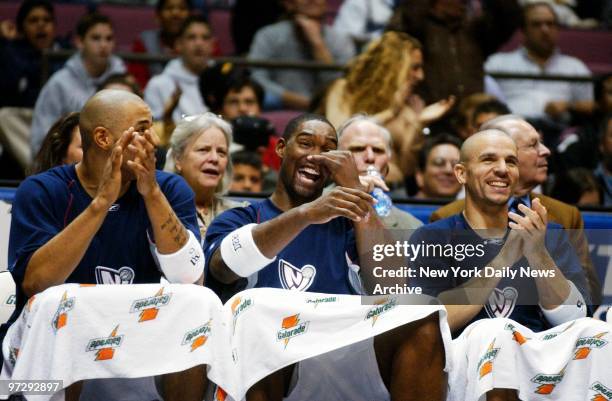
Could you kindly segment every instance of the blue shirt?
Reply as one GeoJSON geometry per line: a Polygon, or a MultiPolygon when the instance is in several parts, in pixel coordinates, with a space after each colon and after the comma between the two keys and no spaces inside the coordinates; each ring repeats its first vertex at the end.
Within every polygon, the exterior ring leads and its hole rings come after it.
{"type": "Polygon", "coordinates": [[[206,264],[206,285],[215,291],[224,302],[237,292],[247,287],[263,287],[335,294],[355,294],[357,285],[350,284],[356,278],[348,263],[357,259],[357,253],[352,224],[346,218],[336,218],[325,224],[309,225],[279,253],[274,261],[246,280],[240,280],[232,286],[222,285],[209,272],[209,263],[224,238],[234,230],[251,223],[263,223],[284,213],[267,199],[248,206],[227,210],[216,218],[207,230],[204,248],[206,264]]]}
{"type": "MultiPolygon", "coordinates": [[[[428,266],[432,269],[449,271],[448,277],[427,277],[421,273],[410,284],[423,287],[423,292],[436,297],[442,292],[458,287],[471,279],[452,272],[451,267],[459,267],[463,273],[474,272],[474,267],[485,275],[484,270],[502,249],[505,239],[486,239],[479,236],[469,225],[461,213],[419,228],[412,236],[410,242],[414,244],[434,244],[455,247],[454,257],[449,254],[419,257],[411,266],[418,268],[428,266]],[[469,252],[465,249],[457,248],[461,245],[473,245],[475,251],[469,252]]],[[[538,332],[550,327],[538,304],[538,295],[535,280],[528,276],[526,268],[531,266],[524,256],[508,269],[518,272],[513,279],[507,275],[500,280],[482,309],[466,326],[475,321],[483,318],[506,317],[514,320],[538,332]]],[[[591,300],[587,290],[586,280],[578,258],[569,242],[566,232],[557,224],[549,223],[545,239],[545,245],[550,255],[567,280],[572,280],[588,304],[591,300]]],[[[533,266],[534,269],[542,266],[533,266]]]]}
{"type": "MultiPolygon", "coordinates": [[[[93,200],[79,183],[74,165],[64,165],[28,178],[18,188],[13,202],[8,261],[10,270],[16,283],[17,293],[17,310],[21,309],[26,299],[22,286],[26,268],[33,253],[59,233],[85,210],[93,200]]],[[[148,236],[153,240],[153,233],[143,199],[138,192],[134,180],[125,194],[111,206],[102,225],[93,238],[82,259],[66,281],[70,283],[111,284],[152,283],[159,282],[161,274],[153,257],[148,236]]],[[[162,191],[181,222],[199,238],[193,192],[181,177],[157,171],[156,178],[162,191]]]]}

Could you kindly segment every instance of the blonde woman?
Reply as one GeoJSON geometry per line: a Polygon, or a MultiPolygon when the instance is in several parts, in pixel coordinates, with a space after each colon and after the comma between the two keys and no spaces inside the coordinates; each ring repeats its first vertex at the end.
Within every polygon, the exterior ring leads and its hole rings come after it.
{"type": "Polygon", "coordinates": [[[325,115],[337,128],[352,115],[359,113],[365,113],[374,117],[391,132],[393,141],[393,155],[387,180],[391,182],[401,182],[403,177],[414,174],[416,163],[416,156],[424,139],[421,133],[423,127],[443,116],[454,105],[454,98],[449,98],[425,107],[421,100],[413,95],[413,90],[418,83],[424,79],[423,58],[420,42],[403,32],[386,32],[384,35],[370,43],[364,52],[351,61],[346,76],[334,82],[328,91],[325,101],[325,115]]]}
{"type": "Polygon", "coordinates": [[[170,139],[170,152],[166,168],[180,175],[184,178],[195,193],[196,208],[201,237],[203,243],[207,228],[215,217],[224,211],[231,208],[246,205],[222,197],[227,191],[232,179],[232,166],[229,154],[229,147],[232,142],[232,130],[230,124],[212,113],[205,113],[200,115],[185,117],[174,130],[170,139]]]}

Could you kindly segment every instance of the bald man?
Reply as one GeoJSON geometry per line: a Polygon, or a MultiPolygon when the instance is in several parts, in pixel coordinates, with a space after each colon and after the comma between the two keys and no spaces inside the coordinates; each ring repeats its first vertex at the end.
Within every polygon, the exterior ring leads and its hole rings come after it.
{"type": "MultiPolygon", "coordinates": [[[[539,134],[533,126],[519,116],[511,115],[505,115],[487,121],[480,129],[497,129],[509,135],[516,142],[519,165],[519,178],[512,197],[507,201],[510,208],[516,212],[519,202],[530,207],[533,200],[537,198],[548,211],[548,219],[563,226],[568,232],[571,242],[579,256],[583,269],[586,274],[593,303],[597,305],[601,300],[601,285],[594,269],[589,255],[588,244],[583,230],[584,224],[580,213],[577,208],[547,196],[531,192],[539,185],[543,184],[547,180],[548,166],[547,159],[550,155],[550,151],[541,141],[539,134]]],[[[457,200],[433,212],[430,218],[431,222],[459,213],[464,209],[465,200],[457,200]]]]}
{"type": "Polygon", "coordinates": [[[508,210],[508,201],[519,184],[519,164],[516,145],[510,136],[500,130],[484,130],[467,139],[461,148],[460,161],[454,168],[455,176],[466,189],[465,207],[462,212],[423,227],[415,232],[412,239],[414,243],[453,245],[455,252],[452,256],[432,254],[418,260],[418,266],[430,266],[449,270],[450,276],[444,279],[429,279],[423,276],[418,280],[430,295],[438,296],[447,307],[449,324],[455,335],[476,320],[499,317],[509,318],[537,332],[586,315],[589,298],[585,278],[578,259],[561,226],[548,222],[547,210],[536,197],[529,208],[521,203],[517,213],[508,210]],[[536,274],[526,275],[522,267],[530,267],[536,274]],[[462,273],[450,272],[456,265],[462,273]]]}
{"type": "Polygon", "coordinates": [[[83,147],[83,160],[75,165],[64,165],[28,178],[18,188],[13,205],[9,247],[9,268],[16,283],[17,295],[15,320],[28,298],[52,286],[67,283],[112,284],[159,283],[162,273],[169,282],[192,283],[202,279],[203,271],[203,253],[200,247],[193,192],[182,178],[155,170],[154,152],[157,139],[151,129],[152,120],[150,108],[137,96],[120,90],[103,90],[88,100],[80,113],[80,129],[83,147]]]}

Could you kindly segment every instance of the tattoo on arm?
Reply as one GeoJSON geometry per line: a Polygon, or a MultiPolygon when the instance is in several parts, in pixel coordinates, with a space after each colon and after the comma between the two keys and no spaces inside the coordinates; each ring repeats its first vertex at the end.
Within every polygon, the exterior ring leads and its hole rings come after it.
{"type": "Polygon", "coordinates": [[[171,212],[166,220],[160,227],[161,229],[175,235],[173,235],[173,239],[176,244],[181,245],[186,242],[187,238],[184,227],[174,212],[171,212]]]}

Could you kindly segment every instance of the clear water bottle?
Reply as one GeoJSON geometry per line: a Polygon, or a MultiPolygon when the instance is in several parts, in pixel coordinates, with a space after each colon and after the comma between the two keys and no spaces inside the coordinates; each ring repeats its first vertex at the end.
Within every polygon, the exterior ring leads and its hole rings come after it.
{"type": "MultiPolygon", "coordinates": [[[[383,217],[388,216],[390,213],[392,205],[392,201],[390,197],[384,192],[384,190],[378,187],[375,187],[370,194],[378,201],[374,206],[374,208],[379,217],[383,217]]],[[[370,165],[367,169],[367,175],[377,177],[383,180],[384,178],[374,165],[370,165]]]]}

